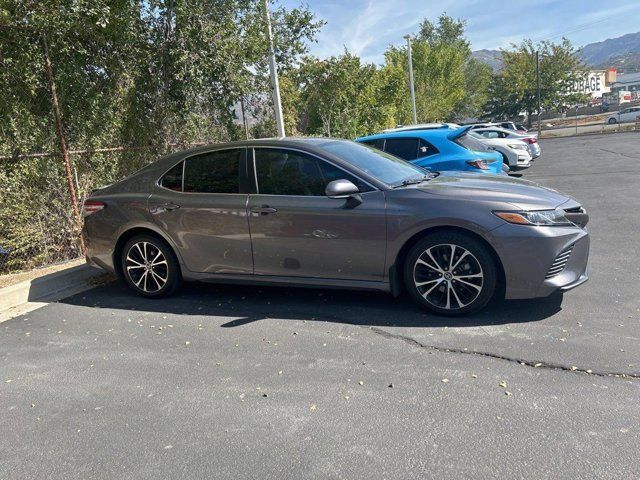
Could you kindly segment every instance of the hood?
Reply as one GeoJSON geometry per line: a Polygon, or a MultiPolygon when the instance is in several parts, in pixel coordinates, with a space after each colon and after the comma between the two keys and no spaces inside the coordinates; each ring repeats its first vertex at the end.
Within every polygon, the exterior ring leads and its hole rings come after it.
{"type": "Polygon", "coordinates": [[[492,175],[480,175],[475,173],[455,172],[442,172],[439,176],[427,182],[420,184],[416,187],[430,194],[448,196],[459,198],[464,197],[477,200],[509,203],[522,210],[531,210],[552,209],[569,202],[573,205],[579,205],[569,197],[551,189],[526,180],[506,176],[492,175]]]}

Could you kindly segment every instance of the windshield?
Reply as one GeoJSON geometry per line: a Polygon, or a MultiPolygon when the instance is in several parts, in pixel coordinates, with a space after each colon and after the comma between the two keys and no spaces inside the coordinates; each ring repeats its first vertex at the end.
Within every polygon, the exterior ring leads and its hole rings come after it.
{"type": "Polygon", "coordinates": [[[467,133],[456,139],[456,142],[460,145],[469,150],[484,152],[490,151],[490,149],[483,143],[479,140],[473,136],[467,133]]]}
{"type": "Polygon", "coordinates": [[[415,166],[401,159],[360,143],[344,141],[336,141],[322,144],[322,148],[333,154],[379,180],[389,185],[397,185],[409,179],[421,178],[428,174],[428,171],[417,166],[415,166]]]}

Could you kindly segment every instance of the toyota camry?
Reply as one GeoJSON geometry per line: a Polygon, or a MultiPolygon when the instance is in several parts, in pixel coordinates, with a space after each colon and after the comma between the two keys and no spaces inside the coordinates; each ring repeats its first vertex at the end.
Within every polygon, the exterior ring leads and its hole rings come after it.
{"type": "Polygon", "coordinates": [[[498,292],[508,299],[540,298],[559,290],[568,290],[586,281],[589,237],[585,227],[589,218],[580,204],[568,196],[521,179],[460,172],[432,172],[371,147],[350,141],[325,138],[255,140],[208,146],[168,155],[118,183],[96,190],[84,203],[84,229],[88,262],[117,274],[132,290],[146,297],[163,297],[175,291],[183,280],[294,286],[372,289],[399,295],[404,289],[420,306],[441,315],[456,315],[480,311],[498,292]]]}

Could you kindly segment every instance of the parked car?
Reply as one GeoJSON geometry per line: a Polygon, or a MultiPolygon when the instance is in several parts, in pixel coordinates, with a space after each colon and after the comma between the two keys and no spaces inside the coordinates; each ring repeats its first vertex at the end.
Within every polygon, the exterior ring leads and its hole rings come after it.
{"type": "Polygon", "coordinates": [[[510,169],[523,168],[529,168],[532,159],[528,144],[521,140],[506,138],[489,138],[482,135],[476,131],[471,131],[470,135],[478,139],[489,148],[496,151],[501,154],[504,164],[508,165],[510,169]]]}
{"type": "Polygon", "coordinates": [[[529,146],[529,150],[533,160],[537,158],[541,155],[541,149],[536,135],[530,133],[522,134],[509,130],[498,127],[483,127],[473,130],[486,138],[505,138],[524,141],[529,146]]]}
{"type": "Polygon", "coordinates": [[[420,306],[438,314],[455,315],[479,311],[499,291],[509,299],[544,297],[558,290],[568,290],[586,281],[589,237],[584,227],[589,219],[579,203],[565,195],[519,179],[459,172],[430,173],[417,166],[363,144],[337,139],[283,139],[254,140],[202,147],[166,156],[122,181],[94,192],[84,203],[84,233],[87,261],[119,275],[135,293],[155,299],[173,293],[184,279],[259,285],[314,286],[374,289],[399,294],[404,288],[420,306]]]}
{"type": "Polygon", "coordinates": [[[606,119],[606,123],[611,124],[621,123],[628,122],[633,122],[637,121],[640,116],[640,106],[636,106],[634,107],[630,107],[623,109],[618,112],[611,115],[606,119]]]}
{"type": "Polygon", "coordinates": [[[481,142],[469,134],[469,127],[457,128],[453,129],[445,125],[440,128],[395,131],[358,138],[356,142],[363,143],[394,155],[422,167],[437,171],[457,170],[462,171],[471,171],[478,173],[503,174],[502,167],[502,156],[492,151],[481,142]]]}

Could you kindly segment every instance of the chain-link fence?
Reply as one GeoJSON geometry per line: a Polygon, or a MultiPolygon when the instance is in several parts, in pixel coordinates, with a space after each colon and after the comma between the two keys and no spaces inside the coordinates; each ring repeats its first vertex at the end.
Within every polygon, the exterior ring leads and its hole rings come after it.
{"type": "Polygon", "coordinates": [[[67,178],[65,166],[60,154],[35,154],[0,158],[0,274],[16,272],[80,257],[83,253],[80,233],[82,218],[77,214],[71,199],[71,190],[75,191],[79,211],[83,201],[92,189],[115,182],[129,175],[160,156],[188,145],[175,145],[138,148],[125,148],[119,147],[103,149],[107,151],[71,151],[69,155],[72,181],[70,186],[67,178]]]}

